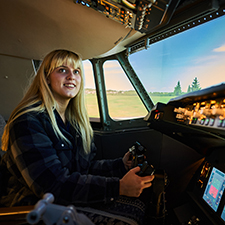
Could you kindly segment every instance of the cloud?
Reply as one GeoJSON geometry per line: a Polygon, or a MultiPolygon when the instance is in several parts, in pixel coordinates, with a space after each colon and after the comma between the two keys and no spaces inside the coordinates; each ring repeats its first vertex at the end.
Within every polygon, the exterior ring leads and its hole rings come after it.
{"type": "Polygon", "coordinates": [[[196,64],[200,64],[208,62],[206,63],[214,62],[212,61],[217,60],[218,56],[216,55],[208,55],[210,56],[205,56],[204,58],[204,56],[194,59],[194,63],[196,64]]]}
{"type": "Polygon", "coordinates": [[[213,51],[216,52],[225,52],[225,44],[219,47],[214,49],[213,51]]]}

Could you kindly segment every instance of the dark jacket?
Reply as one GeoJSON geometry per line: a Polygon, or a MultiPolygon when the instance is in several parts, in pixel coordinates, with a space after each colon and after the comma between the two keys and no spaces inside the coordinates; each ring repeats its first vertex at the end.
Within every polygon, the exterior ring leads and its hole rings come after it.
{"type": "Polygon", "coordinates": [[[7,175],[5,177],[7,189],[5,195],[1,197],[0,204],[5,206],[28,205],[35,204],[44,194],[48,192],[53,194],[55,198],[55,203],[66,205],[71,204],[87,204],[100,202],[105,203],[112,201],[119,196],[119,180],[126,172],[121,158],[114,160],[102,160],[94,161],[96,149],[92,142],[91,153],[87,155],[83,153],[82,141],[80,136],[73,127],[68,123],[66,127],[55,109],[55,114],[58,125],[61,131],[68,138],[69,144],[57,137],[50,122],[49,116],[46,112],[40,113],[26,113],[15,120],[10,130],[9,149],[4,155],[1,162],[1,167],[7,168],[7,175]]]}

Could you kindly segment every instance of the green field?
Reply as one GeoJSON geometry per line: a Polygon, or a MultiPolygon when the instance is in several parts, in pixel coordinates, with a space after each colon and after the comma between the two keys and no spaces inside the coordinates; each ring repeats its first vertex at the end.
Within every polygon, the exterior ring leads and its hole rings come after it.
{"type": "MultiPolygon", "coordinates": [[[[129,95],[118,94],[114,95],[109,95],[107,96],[109,111],[110,116],[113,118],[120,118],[141,117],[145,116],[148,113],[146,109],[141,101],[137,95],[129,95]]],[[[88,112],[90,117],[99,117],[97,102],[97,98],[95,94],[86,94],[86,104],[88,112]]],[[[158,102],[167,103],[171,98],[171,96],[152,96],[151,98],[154,104],[158,102]]]]}

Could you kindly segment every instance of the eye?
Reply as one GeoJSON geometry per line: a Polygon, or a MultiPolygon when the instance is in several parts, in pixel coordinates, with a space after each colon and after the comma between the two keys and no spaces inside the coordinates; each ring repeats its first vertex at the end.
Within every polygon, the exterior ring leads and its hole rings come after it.
{"type": "Polygon", "coordinates": [[[61,73],[66,73],[66,69],[64,68],[59,68],[58,72],[59,71],[61,73]]]}
{"type": "Polygon", "coordinates": [[[80,74],[80,70],[79,69],[75,69],[74,72],[75,75],[79,75],[80,74]]]}

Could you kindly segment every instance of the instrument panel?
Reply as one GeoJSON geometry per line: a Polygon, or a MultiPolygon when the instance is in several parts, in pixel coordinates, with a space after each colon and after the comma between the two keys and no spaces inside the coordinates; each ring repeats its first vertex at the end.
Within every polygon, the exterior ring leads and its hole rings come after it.
{"type": "Polygon", "coordinates": [[[144,119],[148,124],[149,127],[156,130],[177,140],[194,149],[201,154],[206,155],[214,148],[225,148],[225,85],[224,83],[181,96],[179,96],[171,100],[166,104],[158,102],[144,119]]]}
{"type": "Polygon", "coordinates": [[[201,225],[206,224],[225,225],[225,169],[223,165],[224,157],[221,157],[221,152],[215,152],[216,157],[218,157],[221,159],[217,159],[217,163],[210,157],[204,161],[197,171],[190,183],[186,193],[188,197],[186,202],[182,205],[174,209],[175,213],[179,219],[182,224],[192,224],[201,225]]]}
{"type": "Polygon", "coordinates": [[[162,103],[157,103],[151,111],[146,117],[145,120],[151,122],[159,121],[170,122],[177,124],[187,125],[193,127],[200,129],[203,128],[203,129],[214,128],[219,131],[225,131],[225,84],[220,84],[215,86],[200,90],[193,93],[189,93],[185,95],[172,99],[166,104],[162,103]]]}
{"type": "Polygon", "coordinates": [[[103,14],[107,17],[128,27],[136,30],[142,33],[147,33],[158,26],[168,22],[171,17],[173,13],[174,8],[174,4],[178,4],[179,1],[171,0],[111,0],[74,0],[74,4],[80,4],[84,6],[92,8],[97,11],[103,14]],[[173,5],[173,7],[169,8],[173,5]]]}
{"type": "Polygon", "coordinates": [[[185,107],[182,107],[174,108],[174,112],[176,113],[176,118],[177,122],[182,122],[180,123],[195,125],[195,126],[208,127],[219,129],[225,129],[225,98],[216,98],[218,99],[214,99],[203,101],[195,102],[191,104],[189,104],[185,107]]]}

